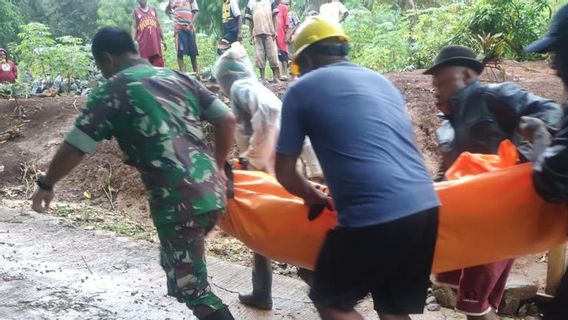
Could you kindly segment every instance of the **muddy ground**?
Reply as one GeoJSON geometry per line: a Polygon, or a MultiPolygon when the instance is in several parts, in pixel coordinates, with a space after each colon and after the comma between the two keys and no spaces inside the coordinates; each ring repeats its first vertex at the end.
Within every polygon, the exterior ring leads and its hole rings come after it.
{"type": "MultiPolygon", "coordinates": [[[[135,170],[122,164],[120,151],[114,141],[105,141],[100,145],[97,153],[86,158],[80,166],[57,186],[57,205],[52,211],[53,215],[63,216],[94,229],[103,229],[146,240],[155,241],[142,184],[135,170]]],[[[28,198],[34,186],[33,181],[37,172],[46,170],[48,163],[85,102],[83,97],[57,97],[53,98],[35,98],[24,100],[0,100],[0,137],[10,136],[9,140],[0,143],[0,199],[11,200],[23,200],[28,198]]],[[[431,174],[436,176],[439,160],[435,139],[435,129],[439,122],[435,115],[434,97],[430,77],[422,75],[422,71],[388,74],[386,75],[404,94],[410,116],[416,128],[416,139],[431,174]]],[[[542,96],[560,101],[563,94],[560,83],[544,62],[525,63],[507,62],[504,66],[506,72],[505,76],[494,70],[486,70],[483,80],[487,82],[497,82],[503,79],[516,82],[530,91],[542,96]]],[[[237,241],[217,230],[211,238],[208,247],[208,254],[244,265],[250,265],[250,252],[237,241]]],[[[543,271],[545,267],[544,259],[536,256],[521,259],[516,268],[517,273],[526,273],[542,287],[544,280],[543,271]]],[[[277,272],[286,275],[294,275],[294,267],[275,262],[277,272]]],[[[287,84],[271,85],[271,89],[281,96],[286,90],[287,84]]]]}

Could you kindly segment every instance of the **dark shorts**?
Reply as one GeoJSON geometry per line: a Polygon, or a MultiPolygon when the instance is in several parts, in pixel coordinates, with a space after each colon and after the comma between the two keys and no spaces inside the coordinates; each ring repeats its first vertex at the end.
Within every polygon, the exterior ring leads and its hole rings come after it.
{"type": "Polygon", "coordinates": [[[372,294],[375,310],[385,314],[418,314],[423,312],[426,298],[438,228],[438,208],[433,208],[393,221],[369,227],[355,228],[338,227],[328,233],[317,261],[313,286],[310,293],[310,297],[316,305],[341,310],[350,310],[369,293],[372,294]]]}
{"type": "Polygon", "coordinates": [[[177,56],[180,57],[187,56],[194,57],[199,55],[196,42],[196,37],[195,32],[191,31],[183,30],[177,30],[175,33],[175,41],[177,52],[177,56]]]}
{"type": "Polygon", "coordinates": [[[289,56],[288,52],[284,51],[278,50],[278,60],[281,62],[288,62],[289,58],[289,56]]]}
{"type": "Polygon", "coordinates": [[[222,38],[223,39],[227,41],[231,44],[237,41],[238,37],[238,33],[235,29],[235,31],[225,31],[222,38]]]}

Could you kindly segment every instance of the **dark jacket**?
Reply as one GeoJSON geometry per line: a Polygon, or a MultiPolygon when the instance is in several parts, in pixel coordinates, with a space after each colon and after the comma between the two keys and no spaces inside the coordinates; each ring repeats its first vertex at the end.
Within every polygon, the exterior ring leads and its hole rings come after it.
{"type": "Polygon", "coordinates": [[[521,116],[529,116],[541,119],[549,126],[554,127],[559,123],[562,117],[562,110],[553,100],[542,98],[532,94],[512,83],[507,83],[483,85],[479,81],[475,81],[463,89],[450,99],[453,112],[451,116],[447,116],[441,126],[437,131],[445,169],[449,168],[462,152],[468,151],[473,153],[496,154],[500,143],[505,139],[509,139],[518,146],[522,144],[521,137],[516,131],[521,116]]]}
{"type": "Polygon", "coordinates": [[[565,117],[561,122],[560,129],[553,137],[551,145],[545,151],[534,164],[533,179],[536,190],[545,200],[552,201],[568,201],[568,101],[563,106],[565,113],[565,117]]]}

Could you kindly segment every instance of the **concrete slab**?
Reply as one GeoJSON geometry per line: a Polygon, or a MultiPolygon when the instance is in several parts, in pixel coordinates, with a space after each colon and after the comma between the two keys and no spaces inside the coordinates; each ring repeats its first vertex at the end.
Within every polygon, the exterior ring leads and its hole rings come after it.
{"type": "MultiPolygon", "coordinates": [[[[164,275],[158,263],[158,250],[155,244],[140,242],[108,232],[78,229],[65,219],[26,211],[0,208],[0,291],[0,319],[18,320],[25,319],[195,319],[184,305],[165,295],[166,291],[164,275]]],[[[250,269],[214,258],[208,257],[210,279],[215,292],[219,294],[229,306],[237,319],[319,319],[306,294],[307,288],[303,282],[283,276],[274,275],[274,311],[259,311],[241,306],[237,300],[237,292],[250,289],[250,269]]],[[[413,316],[414,320],[465,319],[446,309],[439,312],[430,312],[420,316],[413,316]]],[[[366,300],[359,307],[367,319],[379,319],[372,309],[371,301],[366,300]]]]}

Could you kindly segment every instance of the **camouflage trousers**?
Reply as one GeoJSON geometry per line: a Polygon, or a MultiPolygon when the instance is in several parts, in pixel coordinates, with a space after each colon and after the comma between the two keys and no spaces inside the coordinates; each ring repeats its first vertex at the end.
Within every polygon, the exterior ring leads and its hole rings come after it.
{"type": "Polygon", "coordinates": [[[201,318],[225,307],[221,299],[213,293],[208,282],[204,243],[204,237],[215,225],[223,211],[215,211],[194,216],[193,220],[180,224],[169,224],[157,228],[160,244],[161,265],[166,273],[167,281],[168,295],[175,297],[180,302],[184,303],[192,310],[196,317],[201,318]]]}

